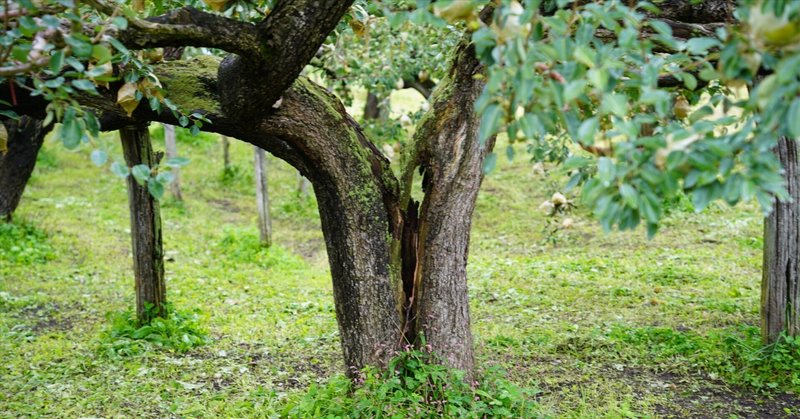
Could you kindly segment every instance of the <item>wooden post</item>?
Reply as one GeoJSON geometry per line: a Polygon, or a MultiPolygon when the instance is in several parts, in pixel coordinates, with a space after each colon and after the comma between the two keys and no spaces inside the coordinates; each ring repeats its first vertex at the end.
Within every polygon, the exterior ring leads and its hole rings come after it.
{"type": "MultiPolygon", "coordinates": [[[[136,296],[137,318],[141,324],[147,324],[155,317],[164,317],[168,315],[166,308],[166,288],[165,284],[162,239],[162,232],[159,202],[149,192],[146,184],[141,186],[131,174],[127,180],[131,227],[131,235],[136,296]]],[[[157,162],[153,152],[148,130],[146,126],[129,126],[119,130],[125,162],[129,168],[141,164],[153,167],[157,162]]]]}
{"type": "MultiPolygon", "coordinates": [[[[176,139],[175,126],[163,123],[166,153],[167,158],[174,158],[178,157],[176,139]]],[[[174,178],[170,185],[170,189],[172,194],[176,200],[181,201],[183,200],[180,184],[180,168],[175,167],[171,170],[174,175],[174,178]]]]}
{"type": "Polygon", "coordinates": [[[258,221],[261,243],[267,247],[271,246],[272,240],[271,221],[269,209],[269,201],[266,166],[266,156],[264,150],[254,145],[255,178],[256,182],[256,190],[258,213],[258,221]]]}
{"type": "Polygon", "coordinates": [[[308,197],[309,191],[310,181],[306,178],[298,171],[297,173],[298,185],[298,193],[300,197],[304,199],[308,197]]]}
{"type": "Polygon", "coordinates": [[[229,150],[230,146],[228,138],[225,136],[221,136],[222,142],[223,151],[224,167],[224,172],[227,173],[230,171],[231,167],[229,150]]]}

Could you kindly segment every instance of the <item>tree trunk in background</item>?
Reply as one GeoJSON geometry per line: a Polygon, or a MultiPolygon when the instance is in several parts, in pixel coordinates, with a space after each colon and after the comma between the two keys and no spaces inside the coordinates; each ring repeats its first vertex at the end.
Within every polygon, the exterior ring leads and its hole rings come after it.
{"type": "Polygon", "coordinates": [[[229,142],[228,137],[223,135],[221,136],[223,152],[224,168],[224,172],[227,173],[231,170],[230,153],[230,146],[229,142]]]}
{"type": "MultiPolygon", "coordinates": [[[[168,315],[166,308],[166,287],[165,283],[162,241],[162,231],[159,202],[149,192],[146,184],[140,185],[131,174],[127,179],[131,226],[131,232],[137,311],[137,318],[141,324],[148,324],[154,317],[164,317],[168,315]]],[[[153,167],[158,163],[153,152],[148,130],[146,126],[129,126],[119,130],[125,161],[129,168],[142,164],[153,167]]]]}
{"type": "Polygon", "coordinates": [[[380,109],[380,102],[378,98],[375,94],[368,90],[363,115],[363,120],[374,120],[379,118],[381,112],[380,109]]]}
{"type": "Polygon", "coordinates": [[[7,136],[6,145],[0,144],[0,220],[10,221],[19,203],[26,185],[34,169],[38,153],[42,145],[45,136],[52,126],[44,128],[40,120],[24,116],[17,121],[11,120],[3,121],[7,136]]]}
{"type": "Polygon", "coordinates": [[[766,344],[775,343],[783,332],[793,336],[800,335],[800,167],[798,163],[798,141],[786,138],[780,138],[775,151],[781,161],[791,202],[782,202],[776,201],[772,212],[765,220],[764,236],[761,317],[762,340],[766,344]]]}
{"type": "Polygon", "coordinates": [[[310,184],[309,180],[305,177],[298,171],[297,173],[298,183],[298,188],[297,190],[300,197],[304,199],[308,197],[310,184]]]}
{"type": "MultiPolygon", "coordinates": [[[[176,138],[175,126],[163,123],[166,153],[167,158],[174,158],[178,157],[176,138]]],[[[175,167],[170,170],[174,173],[174,178],[170,185],[170,189],[172,194],[176,200],[181,201],[183,200],[180,184],[180,167],[175,167]]]]}
{"type": "Polygon", "coordinates": [[[268,188],[266,167],[267,165],[265,151],[259,147],[254,146],[255,177],[256,183],[256,192],[258,212],[258,222],[261,244],[266,247],[272,246],[272,232],[268,188]]]}

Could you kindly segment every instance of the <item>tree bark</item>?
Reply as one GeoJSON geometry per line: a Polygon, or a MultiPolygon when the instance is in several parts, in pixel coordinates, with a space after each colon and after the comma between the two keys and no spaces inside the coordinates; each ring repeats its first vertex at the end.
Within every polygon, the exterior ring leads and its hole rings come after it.
{"type": "Polygon", "coordinates": [[[478,140],[479,119],[474,110],[474,103],[483,88],[482,78],[475,78],[484,70],[475,56],[474,48],[466,39],[460,44],[446,79],[441,82],[442,89],[433,96],[431,114],[425,118],[415,134],[413,156],[404,170],[404,206],[407,201],[410,214],[416,203],[410,200],[408,192],[417,166],[422,172],[422,187],[425,195],[420,208],[416,237],[416,255],[403,257],[415,259],[416,267],[412,276],[404,273],[405,290],[412,290],[405,307],[410,314],[406,334],[413,333],[415,338],[422,338],[446,365],[466,372],[469,379],[474,369],[466,268],[472,215],[483,176],[483,161],[493,147],[494,137],[482,143],[478,140]]]}
{"type": "MultiPolygon", "coordinates": [[[[165,283],[162,241],[162,231],[159,202],[149,192],[146,183],[141,186],[133,176],[129,175],[127,180],[131,227],[131,233],[137,312],[137,318],[140,324],[148,324],[155,317],[165,317],[169,314],[166,309],[166,287],[165,283]]],[[[127,126],[119,130],[125,162],[129,168],[142,164],[152,167],[157,166],[157,159],[153,152],[148,130],[146,125],[127,126]]]]}
{"type": "Polygon", "coordinates": [[[52,125],[47,127],[42,127],[42,121],[31,117],[23,116],[18,121],[12,120],[6,120],[2,122],[8,135],[5,147],[0,147],[0,220],[11,221],[12,216],[20,201],[27,183],[34,169],[38,153],[43,143],[44,138],[52,125]]]}
{"type": "Polygon", "coordinates": [[[798,146],[797,141],[783,137],[779,139],[775,151],[784,169],[784,176],[791,201],[783,202],[776,200],[772,212],[765,218],[764,236],[761,317],[762,340],[766,345],[776,342],[783,333],[793,336],[800,335],[800,184],[800,165],[798,165],[798,146]]]}
{"type": "MultiPolygon", "coordinates": [[[[175,126],[168,124],[164,124],[163,123],[166,153],[167,158],[174,158],[178,157],[176,138],[175,126]]],[[[170,189],[173,196],[176,200],[181,201],[183,200],[180,184],[180,167],[173,167],[172,171],[174,178],[170,185],[170,189]]]]}
{"type": "Polygon", "coordinates": [[[372,92],[368,90],[363,115],[363,120],[374,120],[380,118],[380,102],[378,97],[372,92]]]}
{"type": "Polygon", "coordinates": [[[266,168],[266,158],[264,150],[254,145],[254,156],[255,170],[256,190],[258,217],[258,222],[261,244],[266,247],[272,246],[272,231],[266,168]]]}

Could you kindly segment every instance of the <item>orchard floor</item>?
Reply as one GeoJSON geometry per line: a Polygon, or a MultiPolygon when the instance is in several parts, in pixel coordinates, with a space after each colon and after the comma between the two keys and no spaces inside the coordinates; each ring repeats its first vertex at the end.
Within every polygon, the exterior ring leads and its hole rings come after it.
{"type": "MultiPolygon", "coordinates": [[[[224,179],[219,138],[181,136],[179,150],[193,160],[183,172],[184,205],[165,198],[162,211],[169,298],[179,310],[198,309],[212,342],[183,354],[154,350],[130,357],[110,358],[98,352],[98,338],[109,325],[106,314],[131,309],[134,299],[125,182],[92,165],[87,150],[72,153],[48,141],[16,217],[16,224],[31,227],[23,243],[0,245],[0,288],[0,417],[269,417],[278,415],[285,399],[342,371],[329,272],[314,199],[298,197],[296,173],[282,162],[270,159],[269,168],[275,247],[263,251],[257,246],[256,211],[252,174],[252,147],[233,141],[231,148],[234,170],[224,179]]],[[[481,369],[502,367],[513,382],[538,389],[537,400],[545,417],[800,417],[799,389],[767,373],[738,368],[724,344],[742,347],[757,341],[761,254],[761,217],[753,203],[733,209],[718,205],[696,215],[685,201],[676,202],[660,234],[648,241],[643,231],[604,234],[583,208],[574,210],[572,227],[551,232],[565,218],[549,219],[536,209],[564,180],[555,173],[536,173],[520,148],[513,164],[501,156],[499,166],[486,180],[477,205],[469,263],[470,284],[477,362],[481,369]]]]}

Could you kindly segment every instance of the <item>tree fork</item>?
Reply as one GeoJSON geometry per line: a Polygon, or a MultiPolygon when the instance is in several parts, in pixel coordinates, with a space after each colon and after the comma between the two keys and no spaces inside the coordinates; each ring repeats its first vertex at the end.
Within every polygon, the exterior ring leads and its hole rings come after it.
{"type": "MultiPolygon", "coordinates": [[[[139,184],[133,175],[129,175],[127,181],[131,226],[131,235],[137,311],[137,318],[140,324],[147,324],[155,317],[165,318],[168,314],[166,307],[166,286],[165,282],[162,240],[162,231],[159,202],[149,192],[146,184],[139,184]]],[[[142,164],[152,168],[159,162],[153,152],[147,125],[131,125],[119,130],[125,162],[129,168],[142,164]]]]}

